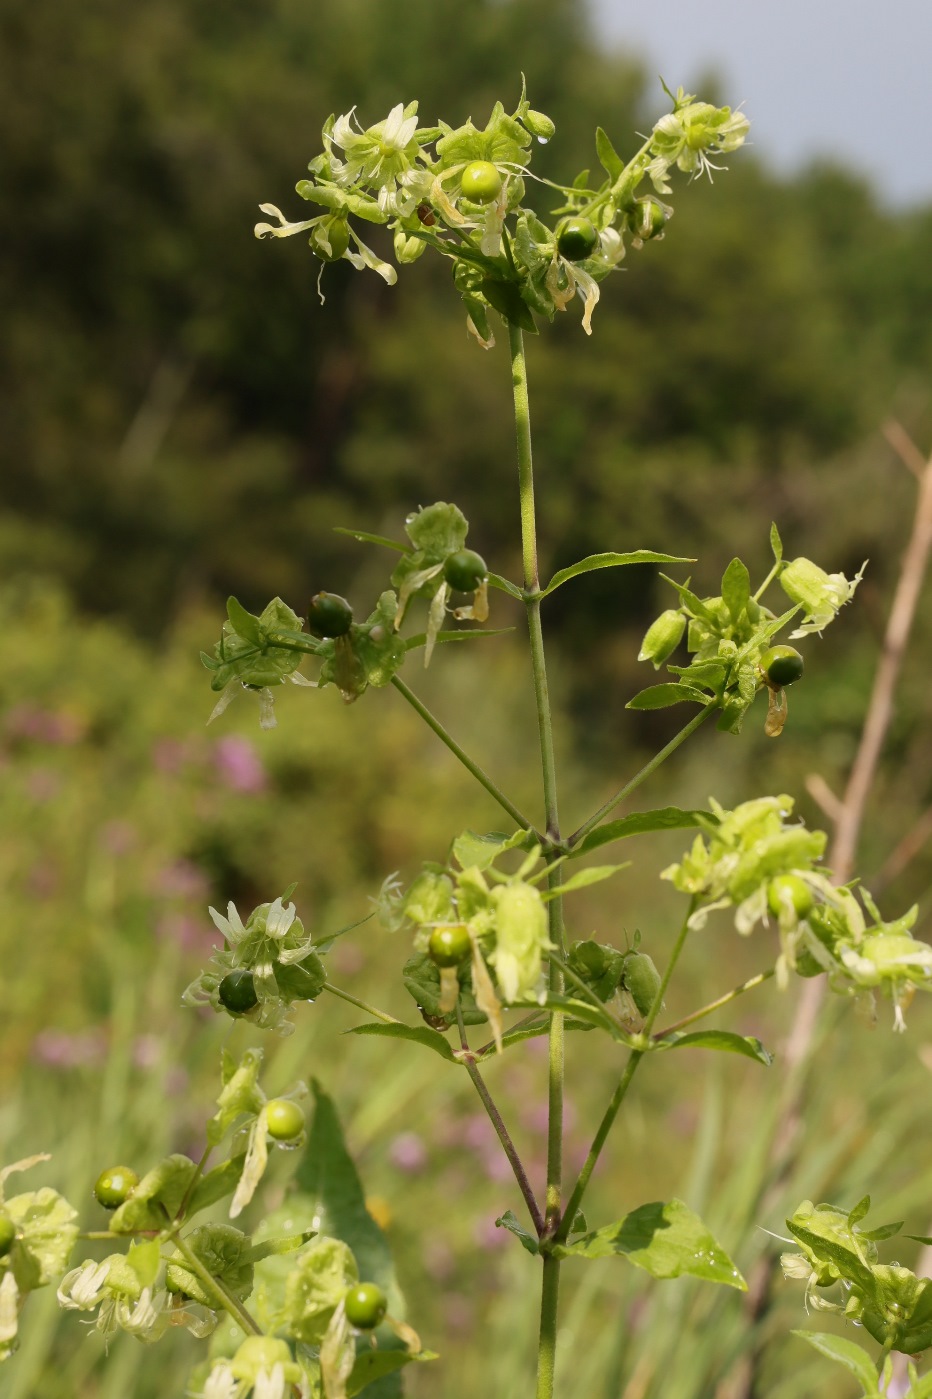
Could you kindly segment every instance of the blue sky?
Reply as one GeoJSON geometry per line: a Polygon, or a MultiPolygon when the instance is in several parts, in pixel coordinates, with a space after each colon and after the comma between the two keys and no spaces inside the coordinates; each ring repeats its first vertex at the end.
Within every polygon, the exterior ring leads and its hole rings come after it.
{"type": "Polygon", "coordinates": [[[634,48],[674,89],[679,83],[691,91],[698,76],[713,69],[723,76],[730,105],[742,103],[753,124],[751,136],[757,150],[783,170],[794,170],[814,156],[829,155],[869,175],[874,171],[882,198],[897,205],[932,201],[932,0],[716,0],[715,5],[683,0],[588,0],[597,32],[617,46],[634,48]]]}

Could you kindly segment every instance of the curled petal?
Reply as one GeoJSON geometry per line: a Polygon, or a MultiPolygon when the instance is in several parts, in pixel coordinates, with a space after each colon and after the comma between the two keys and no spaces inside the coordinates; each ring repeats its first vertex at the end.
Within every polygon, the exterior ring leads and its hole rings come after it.
{"type": "Polygon", "coordinates": [[[242,1173],[230,1206],[229,1218],[236,1218],[251,1200],[264,1173],[268,1158],[266,1113],[264,1107],[251,1129],[247,1151],[242,1173]]]}
{"type": "Polygon", "coordinates": [[[348,250],[344,255],[358,271],[368,267],[378,273],[388,285],[393,286],[397,281],[397,270],[388,263],[382,260],[366,245],[359,238],[355,231],[350,228],[350,235],[359,251],[354,254],[348,250]]]}
{"type": "Polygon", "coordinates": [[[278,226],[262,222],[256,224],[254,230],[255,236],[260,239],[267,237],[287,237],[310,228],[317,221],[316,219],[294,222],[289,222],[277,207],[271,204],[263,204],[259,206],[261,211],[278,220],[278,226]]]}

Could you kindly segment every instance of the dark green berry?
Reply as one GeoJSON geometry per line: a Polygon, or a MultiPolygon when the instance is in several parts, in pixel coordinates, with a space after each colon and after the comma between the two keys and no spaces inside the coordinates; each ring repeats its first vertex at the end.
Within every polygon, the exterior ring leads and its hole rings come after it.
{"type": "Polygon", "coordinates": [[[474,592],[486,578],[488,573],[486,563],[477,552],[469,549],[463,549],[447,557],[444,563],[443,572],[445,580],[453,590],[460,592],[474,592]]]}
{"type": "Polygon", "coordinates": [[[591,256],[599,241],[597,230],[589,219],[577,217],[563,219],[557,229],[557,247],[559,254],[571,262],[580,262],[591,256]]]}
{"type": "Polygon", "coordinates": [[[502,189],[502,177],[495,165],[488,161],[478,160],[468,164],[463,171],[460,179],[462,194],[468,199],[479,204],[488,204],[497,199],[502,189]]]}
{"type": "Polygon", "coordinates": [[[129,1167],[117,1165],[106,1169],[100,1174],[94,1186],[94,1194],[98,1202],[106,1209],[115,1209],[124,1203],[139,1181],[138,1175],[129,1167]]]}
{"type": "Polygon", "coordinates": [[[428,954],[436,966],[443,968],[455,967],[464,961],[471,953],[471,939],[466,926],[461,925],[446,925],[435,927],[431,932],[428,945],[428,954]]]}
{"type": "Polygon", "coordinates": [[[769,648],[760,658],[760,668],[764,675],[766,681],[771,687],[780,688],[787,686],[799,680],[803,674],[804,664],[802,655],[792,647],[782,645],[769,648]]]}
{"type": "Polygon", "coordinates": [[[0,1212],[0,1258],[5,1257],[11,1250],[16,1237],[16,1229],[14,1224],[7,1214],[0,1212]]]}
{"type": "Polygon", "coordinates": [[[379,1286],[369,1281],[355,1285],[346,1291],[344,1302],[346,1317],[353,1327],[363,1330],[370,1330],[378,1326],[386,1314],[387,1306],[387,1297],[379,1286]]]}
{"type": "Polygon", "coordinates": [[[350,604],[341,596],[326,592],[320,592],[311,599],[308,616],[309,628],[312,633],[321,637],[333,638],[344,635],[348,632],[353,620],[353,613],[350,604]]]}
{"type": "Polygon", "coordinates": [[[253,975],[250,971],[240,969],[229,972],[220,982],[218,988],[218,997],[229,1013],[235,1016],[246,1014],[259,1003],[253,975]]]}

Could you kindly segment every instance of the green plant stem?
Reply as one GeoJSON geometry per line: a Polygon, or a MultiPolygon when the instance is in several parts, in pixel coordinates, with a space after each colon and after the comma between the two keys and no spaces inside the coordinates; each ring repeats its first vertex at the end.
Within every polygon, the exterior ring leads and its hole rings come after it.
{"type": "Polygon", "coordinates": [[[525,1169],[510,1134],[477,1066],[467,1040],[461,1005],[458,999],[456,1011],[461,1044],[464,1054],[461,1061],[464,1065],[497,1135],[514,1174],[538,1237],[544,1232],[544,1221],[525,1169]]]}
{"type": "MultiPolygon", "coordinates": [[[[593,1171],[638,1067],[645,1054],[644,1050],[632,1050],[624,1071],[600,1123],[587,1156],[566,1206],[561,1223],[555,1235],[555,1242],[564,1242],[573,1224],[593,1171]]],[[[656,996],[640,1033],[645,1037],[649,1036],[662,1006],[664,996],[688,935],[690,918],[695,906],[695,898],[690,903],[656,996]]]]}
{"type": "Polygon", "coordinates": [[[672,1033],[681,1029],[716,1011],[742,994],[755,988],[775,975],[775,967],[752,977],[715,1000],[653,1035],[653,1039],[660,1040],[672,1033]]]}
{"type": "Polygon", "coordinates": [[[696,714],[672,740],[663,748],[623,787],[565,841],[567,848],[573,848],[618,805],[639,786],[700,727],[705,720],[718,706],[718,700],[711,702],[696,714]]]}
{"type": "Polygon", "coordinates": [[[195,1188],[202,1176],[207,1162],[214,1148],[208,1142],[199,1160],[195,1171],[175,1215],[176,1220],[183,1221],[190,1199],[195,1188]]]}
{"type": "Polygon", "coordinates": [[[476,762],[472,760],[435,717],[399,677],[394,676],[391,683],[432,730],[484,788],[515,821],[523,829],[537,835],[532,825],[476,762]]]}
{"type": "MultiPolygon", "coordinates": [[[[523,336],[520,328],[509,322],[513,397],[516,427],[523,571],[540,746],[547,836],[556,845],[560,839],[556,775],[551,714],[540,612],[540,595],[529,400],[523,336]]],[[[562,1183],[564,1064],[564,1016],[554,1013],[549,1031],[547,1167],[545,1230],[553,1230],[559,1221],[562,1183]]],[[[553,1399],[559,1292],[559,1260],[545,1253],[543,1265],[538,1353],[537,1399],[553,1399]]],[[[548,904],[549,936],[558,956],[564,956],[562,898],[558,895],[548,904]]],[[[550,989],[562,995],[564,983],[561,968],[552,960],[550,964],[550,989]]],[[[560,877],[557,870],[548,871],[548,887],[556,889],[560,877]]]]}
{"type": "Polygon", "coordinates": [[[389,1024],[401,1023],[398,1019],[343,990],[328,981],[324,983],[323,989],[330,992],[339,998],[375,1017],[384,1023],[389,1024]]]}
{"type": "Polygon", "coordinates": [[[223,1283],[213,1275],[190,1248],[179,1234],[173,1234],[173,1240],[192,1272],[196,1274],[210,1291],[216,1295],[222,1306],[234,1319],[247,1334],[263,1334],[259,1325],[237,1298],[230,1293],[223,1283]]]}

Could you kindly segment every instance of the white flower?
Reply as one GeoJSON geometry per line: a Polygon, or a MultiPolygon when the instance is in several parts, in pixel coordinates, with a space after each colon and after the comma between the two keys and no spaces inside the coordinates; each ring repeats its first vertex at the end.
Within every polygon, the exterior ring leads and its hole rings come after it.
{"type": "Polygon", "coordinates": [[[108,1258],[98,1264],[90,1260],[78,1268],[73,1269],[64,1276],[59,1286],[57,1296],[60,1304],[64,1309],[92,1310],[100,1303],[111,1264],[108,1258]]]}

